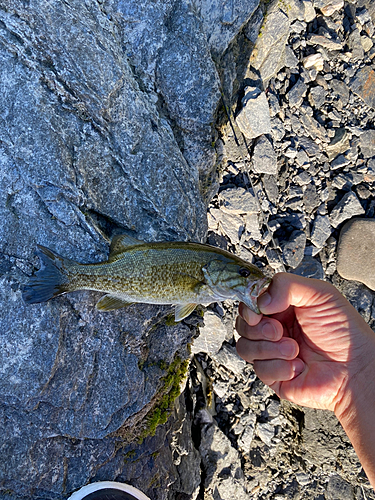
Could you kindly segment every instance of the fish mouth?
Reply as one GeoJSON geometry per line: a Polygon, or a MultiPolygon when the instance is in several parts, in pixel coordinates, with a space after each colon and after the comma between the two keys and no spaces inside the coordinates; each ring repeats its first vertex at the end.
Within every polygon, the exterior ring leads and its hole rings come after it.
{"type": "Polygon", "coordinates": [[[250,282],[247,287],[245,297],[242,298],[242,300],[251,310],[257,314],[261,314],[258,306],[257,301],[260,295],[261,295],[266,291],[268,287],[271,282],[271,278],[266,277],[254,282],[250,282]]]}

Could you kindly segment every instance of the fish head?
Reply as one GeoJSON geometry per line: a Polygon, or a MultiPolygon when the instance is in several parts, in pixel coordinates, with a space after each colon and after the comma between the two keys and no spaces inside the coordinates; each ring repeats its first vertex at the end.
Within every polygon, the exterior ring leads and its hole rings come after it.
{"type": "Polygon", "coordinates": [[[258,297],[266,290],[272,279],[265,276],[259,268],[240,259],[231,261],[221,260],[212,260],[202,268],[207,284],[211,289],[216,300],[224,300],[229,299],[242,301],[246,305],[255,313],[260,314],[257,302],[258,297]]]}

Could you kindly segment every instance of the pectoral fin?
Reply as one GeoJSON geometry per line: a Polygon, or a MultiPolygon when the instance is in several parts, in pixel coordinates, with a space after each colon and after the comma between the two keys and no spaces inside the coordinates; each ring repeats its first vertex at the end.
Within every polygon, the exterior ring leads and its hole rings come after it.
{"type": "Polygon", "coordinates": [[[188,316],[193,312],[197,305],[198,304],[191,304],[175,305],[175,321],[178,322],[182,320],[188,316]]]}
{"type": "Polygon", "coordinates": [[[132,302],[127,302],[120,299],[116,297],[109,295],[105,295],[98,301],[95,308],[101,311],[109,311],[125,307],[132,304],[132,302]]]}

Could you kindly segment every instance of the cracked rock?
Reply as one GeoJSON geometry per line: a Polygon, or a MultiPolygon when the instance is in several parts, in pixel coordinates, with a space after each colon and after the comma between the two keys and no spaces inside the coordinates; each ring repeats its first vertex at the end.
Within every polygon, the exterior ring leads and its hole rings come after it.
{"type": "Polygon", "coordinates": [[[332,210],[330,214],[330,219],[331,225],[335,228],[343,222],[348,219],[356,215],[361,215],[365,213],[365,211],[362,206],[355,193],[350,191],[344,195],[340,201],[332,210]]]}

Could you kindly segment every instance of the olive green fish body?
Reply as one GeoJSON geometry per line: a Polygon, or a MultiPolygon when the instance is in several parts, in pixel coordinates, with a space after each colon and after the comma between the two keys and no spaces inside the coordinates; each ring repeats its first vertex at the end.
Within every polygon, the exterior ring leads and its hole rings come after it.
{"type": "Polygon", "coordinates": [[[80,264],[55,254],[45,247],[39,246],[39,254],[42,264],[41,268],[24,289],[23,298],[28,303],[42,302],[63,293],[82,289],[101,291],[107,294],[97,303],[97,309],[110,310],[135,302],[176,305],[176,320],[180,320],[190,314],[197,304],[207,305],[213,302],[227,299],[242,300],[257,312],[256,297],[270,282],[258,268],[221,249],[196,243],[175,242],[144,243],[125,235],[114,238],[108,262],[94,264],[80,264]]]}

